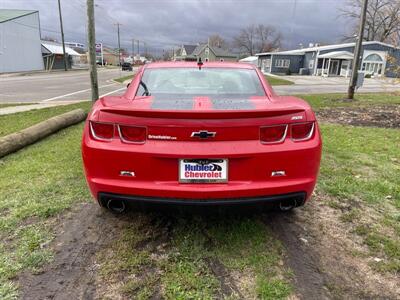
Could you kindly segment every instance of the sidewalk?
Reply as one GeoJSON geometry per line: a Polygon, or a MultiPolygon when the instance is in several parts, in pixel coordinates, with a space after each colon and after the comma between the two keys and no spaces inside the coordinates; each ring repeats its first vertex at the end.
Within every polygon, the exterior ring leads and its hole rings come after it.
{"type": "MultiPolygon", "coordinates": [[[[292,81],[294,81],[294,85],[280,86],[273,86],[273,89],[280,95],[289,95],[312,94],[337,93],[347,93],[349,82],[349,78],[341,77],[303,76],[296,75],[286,76],[275,76],[276,77],[292,81]]],[[[392,78],[366,78],[364,82],[363,86],[356,91],[360,93],[381,93],[400,92],[400,82],[399,82],[392,78]]]]}
{"type": "Polygon", "coordinates": [[[40,109],[57,106],[66,105],[77,103],[85,101],[90,101],[88,100],[84,100],[80,101],[74,101],[56,102],[42,103],[26,105],[12,106],[1,108],[0,109],[0,116],[5,115],[34,110],[40,109]]]}

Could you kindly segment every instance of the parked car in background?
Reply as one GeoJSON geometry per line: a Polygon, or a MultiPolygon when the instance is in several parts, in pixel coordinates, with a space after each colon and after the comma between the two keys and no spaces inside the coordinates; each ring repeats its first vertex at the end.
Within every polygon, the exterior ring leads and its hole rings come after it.
{"type": "Polygon", "coordinates": [[[97,65],[106,65],[107,63],[104,59],[102,62],[101,58],[99,59],[97,59],[96,62],[97,65]]]}
{"type": "Polygon", "coordinates": [[[82,149],[86,178],[93,195],[101,205],[117,212],[123,211],[127,202],[152,202],[163,203],[204,204],[272,203],[284,211],[303,205],[313,192],[319,169],[322,145],[318,124],[313,111],[306,101],[290,96],[277,96],[256,66],[241,63],[207,62],[199,64],[195,62],[169,62],[143,65],[123,96],[105,96],[95,103],[84,127],[82,149]]]}
{"type": "Polygon", "coordinates": [[[121,67],[122,69],[122,71],[130,71],[134,70],[132,68],[132,64],[127,62],[123,62],[121,67]]]}

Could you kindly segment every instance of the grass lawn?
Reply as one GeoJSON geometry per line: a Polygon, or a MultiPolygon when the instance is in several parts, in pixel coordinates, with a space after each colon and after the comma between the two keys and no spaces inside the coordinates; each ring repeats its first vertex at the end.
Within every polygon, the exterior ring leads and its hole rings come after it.
{"type": "Polygon", "coordinates": [[[400,273],[400,150],[400,130],[366,127],[357,127],[337,125],[321,125],[324,144],[324,150],[318,186],[319,190],[333,197],[327,204],[341,212],[341,220],[353,228],[354,233],[360,236],[368,247],[370,251],[369,255],[383,259],[370,264],[379,271],[400,273]]]}
{"type": "Polygon", "coordinates": [[[400,93],[370,93],[368,94],[356,94],[355,101],[342,101],[347,96],[343,94],[327,94],[305,95],[299,95],[299,97],[307,101],[313,108],[317,110],[322,108],[337,107],[352,107],[372,105],[400,105],[400,93]]]}
{"type": "MultiPolygon", "coordinates": [[[[324,146],[318,189],[332,197],[328,205],[338,209],[341,213],[341,220],[353,228],[353,232],[361,238],[370,251],[369,255],[384,258],[376,262],[371,263],[378,271],[400,273],[400,150],[400,130],[379,128],[321,124],[324,146]]],[[[400,105],[400,93],[372,93],[370,94],[356,94],[356,101],[350,102],[340,101],[346,96],[342,94],[310,95],[301,95],[315,110],[333,107],[344,107],[342,108],[381,105],[400,105]]]]}
{"type": "Polygon", "coordinates": [[[76,104],[66,105],[35,110],[0,116],[0,136],[4,136],[11,133],[16,132],[20,130],[28,127],[52,117],[70,111],[74,109],[81,108],[85,110],[85,111],[89,111],[92,103],[88,101],[82,102],[76,104]]]}
{"type": "MultiPolygon", "coordinates": [[[[83,125],[80,124],[61,131],[37,143],[6,157],[0,159],[0,238],[2,242],[0,246],[0,299],[10,299],[17,298],[17,287],[12,281],[21,270],[28,269],[36,272],[45,263],[51,260],[53,253],[44,247],[53,237],[53,229],[46,221],[76,203],[90,199],[83,174],[81,162],[80,142],[83,125]]],[[[30,119],[32,114],[28,113],[15,114],[14,118],[24,123],[30,123],[24,119],[30,119]]],[[[56,114],[54,111],[45,113],[50,116],[56,114]]],[[[10,132],[12,128],[5,128],[10,132]]]]}
{"type": "Polygon", "coordinates": [[[118,82],[120,83],[123,83],[125,81],[133,78],[134,74],[130,74],[132,75],[127,75],[122,77],[116,78],[113,80],[118,82]]]}
{"type": "Polygon", "coordinates": [[[277,77],[274,76],[264,75],[266,79],[272,86],[281,85],[293,85],[294,83],[294,82],[277,77]]]}

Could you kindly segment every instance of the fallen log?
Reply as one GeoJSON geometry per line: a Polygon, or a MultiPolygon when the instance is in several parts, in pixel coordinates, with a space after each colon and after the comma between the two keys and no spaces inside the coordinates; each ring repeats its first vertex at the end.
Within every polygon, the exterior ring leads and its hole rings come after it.
{"type": "Polygon", "coordinates": [[[80,109],[77,109],[72,111],[56,116],[44,121],[27,128],[15,133],[13,133],[3,137],[0,137],[0,158],[6,155],[21,149],[26,146],[32,144],[41,139],[47,136],[67,127],[78,123],[86,119],[86,114],[84,110],[80,109]]]}

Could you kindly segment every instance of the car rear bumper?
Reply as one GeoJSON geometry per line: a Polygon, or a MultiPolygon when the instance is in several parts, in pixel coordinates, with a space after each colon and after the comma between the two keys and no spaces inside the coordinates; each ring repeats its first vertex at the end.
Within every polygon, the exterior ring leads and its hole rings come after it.
{"type": "Polygon", "coordinates": [[[317,180],[321,153],[321,142],[319,134],[310,141],[298,143],[289,140],[282,144],[276,145],[263,145],[258,141],[254,140],[244,141],[198,142],[158,141],[148,140],[145,144],[135,145],[124,144],[119,139],[111,142],[102,142],[91,139],[86,125],[82,146],[82,151],[86,178],[92,194],[99,201],[99,194],[127,195],[155,199],[183,199],[187,201],[202,201],[206,199],[221,201],[228,199],[244,199],[272,197],[301,192],[305,192],[305,199],[309,198],[312,193],[317,180]],[[200,159],[211,159],[224,158],[229,159],[229,175],[228,182],[222,183],[182,183],[178,181],[179,176],[178,163],[181,158],[200,159]],[[271,172],[285,170],[285,176],[273,177],[271,172]],[[129,171],[135,174],[131,177],[121,176],[121,171],[129,171]]]}
{"type": "Polygon", "coordinates": [[[165,204],[186,205],[197,206],[206,205],[233,205],[244,204],[248,205],[253,204],[278,204],[287,201],[292,201],[297,206],[301,206],[305,203],[306,197],[306,193],[302,192],[279,195],[252,197],[235,198],[213,199],[194,199],[172,198],[150,197],[105,193],[98,193],[98,200],[101,206],[107,207],[107,201],[112,200],[139,203],[165,204]]]}
{"type": "Polygon", "coordinates": [[[93,196],[97,198],[99,194],[104,193],[123,195],[134,195],[142,197],[146,197],[164,199],[182,199],[200,201],[207,199],[219,199],[248,198],[281,195],[301,192],[305,192],[307,199],[312,193],[317,180],[313,177],[307,177],[292,179],[282,177],[269,181],[231,181],[227,183],[211,183],[207,184],[203,183],[180,183],[176,181],[138,181],[127,178],[122,178],[114,179],[94,177],[87,177],[88,183],[93,196]]]}

